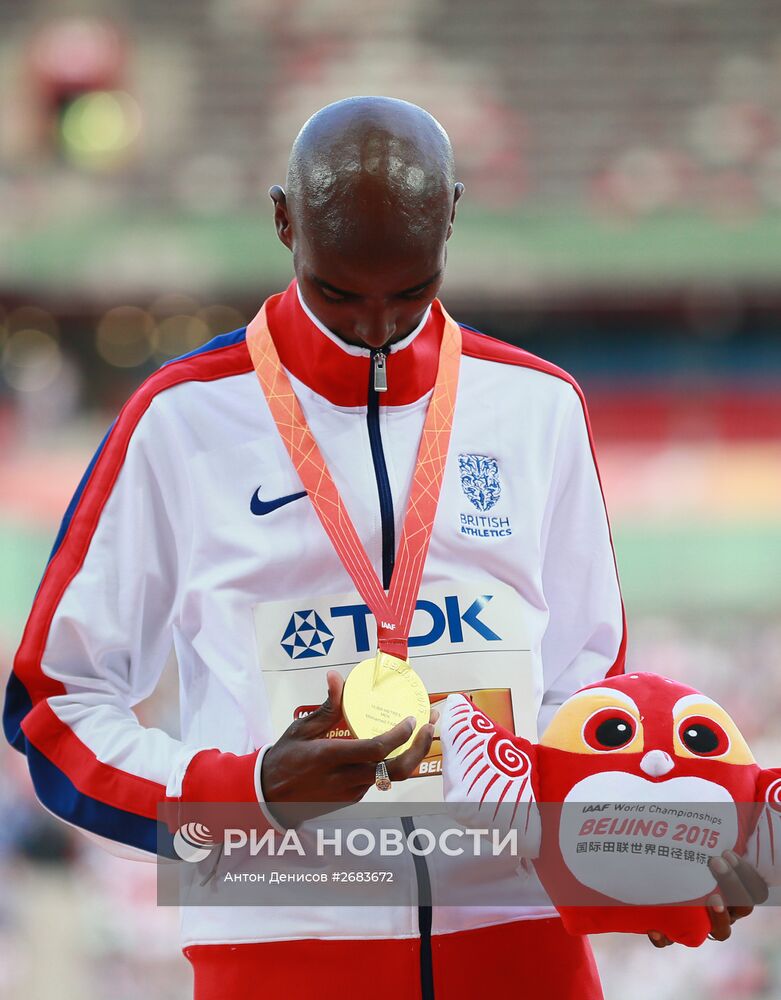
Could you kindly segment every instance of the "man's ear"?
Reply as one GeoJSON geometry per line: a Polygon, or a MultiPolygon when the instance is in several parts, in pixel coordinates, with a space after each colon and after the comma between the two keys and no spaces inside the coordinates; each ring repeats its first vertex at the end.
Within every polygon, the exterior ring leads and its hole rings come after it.
{"type": "Polygon", "coordinates": [[[446,239],[449,239],[452,234],[456,215],[457,204],[463,193],[465,188],[463,183],[457,182],[454,187],[453,203],[450,220],[447,232],[446,239]]]}
{"type": "Polygon", "coordinates": [[[292,229],[285,192],[281,186],[277,185],[273,185],[269,190],[269,195],[274,205],[274,223],[277,235],[280,240],[288,249],[292,251],[292,242],[293,240],[292,229]]]}

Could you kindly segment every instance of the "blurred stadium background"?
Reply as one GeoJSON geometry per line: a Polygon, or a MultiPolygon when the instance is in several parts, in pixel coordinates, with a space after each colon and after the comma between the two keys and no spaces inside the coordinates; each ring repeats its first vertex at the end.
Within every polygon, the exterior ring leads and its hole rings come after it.
{"type": "MultiPolygon", "coordinates": [[[[161,362],[250,319],[265,296],[286,285],[290,259],[274,237],[266,189],[282,179],[289,144],[306,117],[326,102],[356,93],[381,93],[413,100],[431,110],[450,132],[467,192],[453,241],[444,301],[458,318],[563,365],[587,391],[628,613],[630,664],[679,677],[726,701],[765,766],[781,763],[781,66],[781,5],[775,0],[467,0],[345,0],[0,1],[0,672],[6,674],[58,523],[94,448],[129,392],[161,362]]],[[[138,998],[185,1000],[190,973],[178,950],[176,913],[155,907],[154,868],[123,862],[90,848],[36,805],[22,758],[5,748],[0,757],[0,997],[138,998]]],[[[608,998],[625,995],[630,976],[635,1000],[781,996],[781,919],[769,908],[739,922],[729,943],[655,951],[645,939],[594,939],[608,998]]],[[[171,671],[151,704],[138,707],[141,719],[176,730],[175,679],[171,671]]]]}

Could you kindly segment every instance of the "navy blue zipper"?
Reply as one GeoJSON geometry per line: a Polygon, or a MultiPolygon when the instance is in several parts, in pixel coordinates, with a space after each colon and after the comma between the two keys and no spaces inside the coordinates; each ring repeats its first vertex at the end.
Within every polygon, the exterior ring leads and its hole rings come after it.
{"type": "Polygon", "coordinates": [[[374,377],[376,356],[386,352],[371,350],[367,416],[368,432],[379,498],[382,538],[382,565],[383,587],[388,590],[395,560],[395,533],[393,501],[382,444],[379,416],[379,394],[375,387],[374,377]]]}
{"type": "MultiPolygon", "coordinates": [[[[395,531],[393,501],[381,438],[379,396],[375,383],[376,356],[384,351],[372,350],[370,355],[367,424],[380,508],[382,540],[382,576],[384,589],[389,588],[395,560],[395,531]]],[[[430,878],[425,857],[413,854],[418,893],[418,919],[420,939],[420,980],[422,1000],[434,1000],[434,986],[431,941],[432,915],[430,878]]],[[[401,820],[407,839],[414,835],[415,827],[411,817],[405,815],[401,820]]]]}

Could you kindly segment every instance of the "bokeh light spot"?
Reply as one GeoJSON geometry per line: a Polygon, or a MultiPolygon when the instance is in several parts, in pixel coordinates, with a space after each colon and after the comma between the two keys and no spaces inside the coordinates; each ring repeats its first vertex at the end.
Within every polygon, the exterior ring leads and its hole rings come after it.
{"type": "Polygon", "coordinates": [[[35,329],[21,329],[11,334],[4,343],[2,354],[2,373],[8,385],[19,392],[35,392],[44,389],[54,381],[59,373],[62,363],[62,356],[58,342],[52,335],[44,331],[35,329]]]}
{"type": "Polygon", "coordinates": [[[101,357],[110,365],[121,368],[128,368],[140,365],[151,356],[153,349],[154,323],[151,316],[141,308],[130,306],[121,306],[110,310],[102,317],[96,332],[96,348],[101,357]]]}
{"type": "Polygon", "coordinates": [[[140,109],[132,96],[122,91],[93,91],[79,96],[65,110],[61,123],[61,134],[64,147],[69,158],[80,165],[90,167],[101,167],[114,164],[132,145],[140,133],[141,123],[140,109]]]}

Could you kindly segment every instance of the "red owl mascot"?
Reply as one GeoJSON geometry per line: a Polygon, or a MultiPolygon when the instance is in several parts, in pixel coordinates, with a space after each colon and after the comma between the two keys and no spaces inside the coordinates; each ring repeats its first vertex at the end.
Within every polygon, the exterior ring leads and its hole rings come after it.
{"type": "Polygon", "coordinates": [[[721,706],[692,688],[654,674],[637,673],[606,679],[577,691],[557,711],[537,745],[498,726],[461,694],[448,697],[440,722],[445,797],[452,815],[466,826],[514,829],[519,856],[530,860],[570,933],[581,934],[614,931],[645,933],[656,929],[679,943],[701,945],[711,928],[705,901],[718,886],[707,861],[728,849],[745,856],[769,885],[781,884],[781,770],[760,769],[733,720],[721,706]]]}

